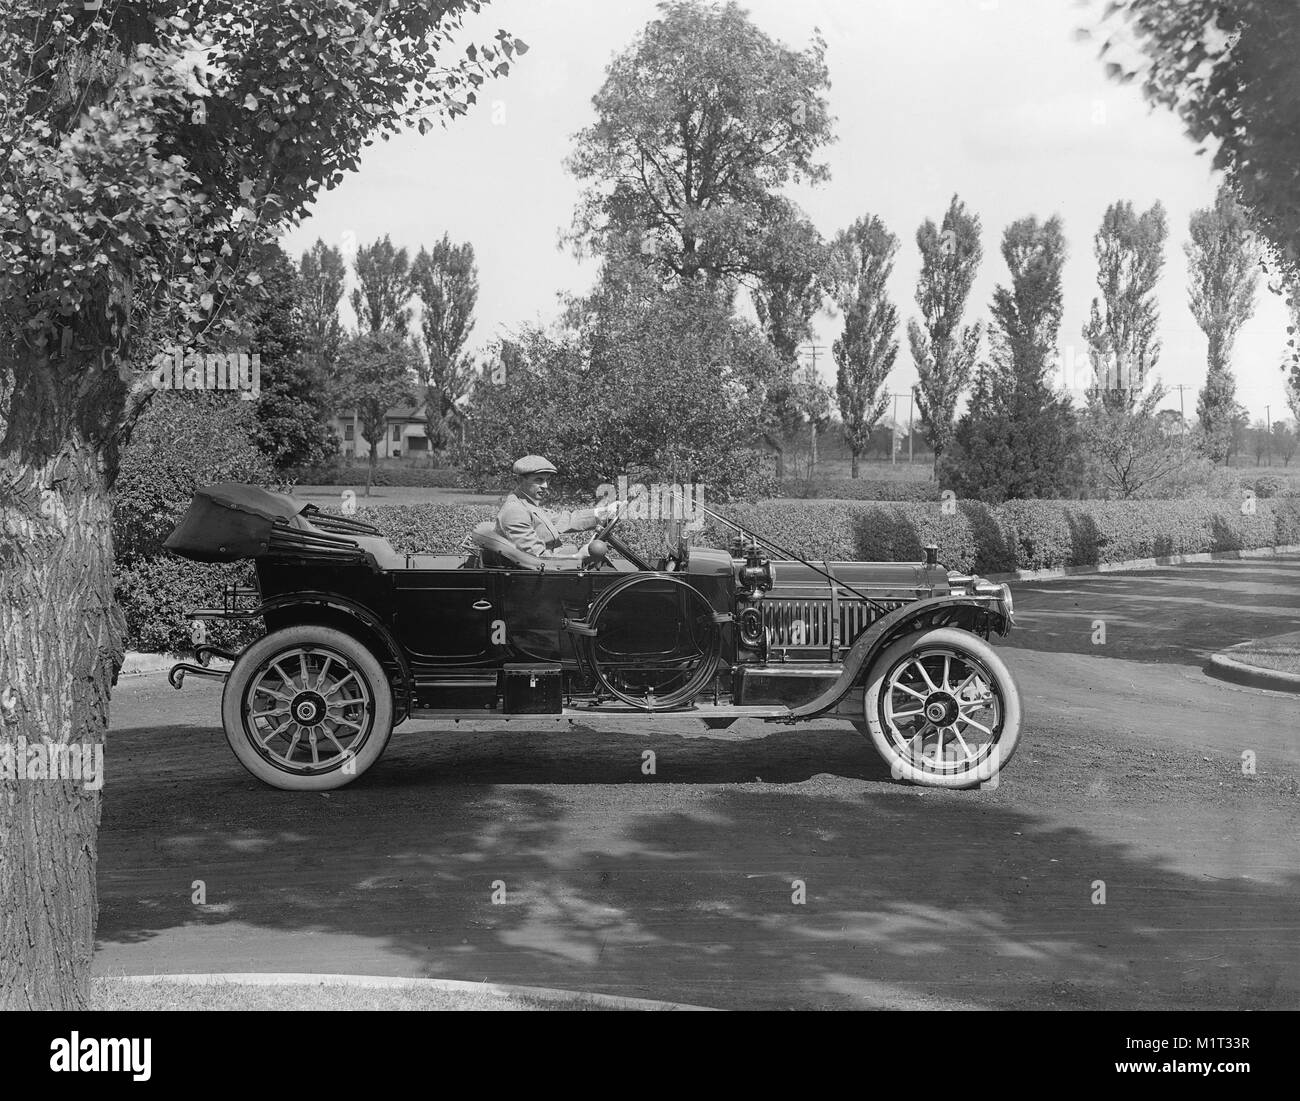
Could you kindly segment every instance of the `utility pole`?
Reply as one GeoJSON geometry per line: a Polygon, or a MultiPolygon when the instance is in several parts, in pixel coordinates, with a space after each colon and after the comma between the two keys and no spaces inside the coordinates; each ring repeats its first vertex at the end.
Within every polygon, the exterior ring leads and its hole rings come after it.
{"type": "MultiPolygon", "coordinates": [[[[815,416],[810,416],[810,476],[815,473],[818,462],[817,437],[817,422],[815,416]]],[[[815,343],[810,343],[804,346],[808,350],[809,360],[809,368],[812,382],[815,383],[819,380],[816,371],[816,365],[819,352],[824,351],[826,347],[815,343]]]]}
{"type": "Polygon", "coordinates": [[[1186,433],[1186,425],[1184,407],[1183,391],[1190,389],[1194,389],[1194,387],[1182,384],[1180,384],[1172,388],[1179,390],[1180,404],[1180,418],[1181,436],[1185,441],[1186,433]]]}
{"type": "Polygon", "coordinates": [[[899,393],[893,392],[894,404],[894,409],[891,428],[891,464],[896,464],[897,452],[897,446],[896,433],[898,425],[897,413],[899,393]]]}
{"type": "Polygon", "coordinates": [[[909,389],[908,393],[909,399],[909,430],[908,434],[909,456],[909,466],[913,461],[913,418],[914,390],[909,389]]]}

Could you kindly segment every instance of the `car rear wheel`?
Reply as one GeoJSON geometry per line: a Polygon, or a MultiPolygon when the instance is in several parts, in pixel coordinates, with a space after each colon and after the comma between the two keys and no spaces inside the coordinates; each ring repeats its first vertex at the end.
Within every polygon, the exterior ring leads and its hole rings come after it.
{"type": "Polygon", "coordinates": [[[911,633],[888,646],[872,665],[867,677],[864,699],[864,729],[895,777],[932,787],[965,788],[990,781],[1013,755],[1020,735],[1021,708],[1018,690],[1006,666],[993,648],[977,636],[956,628],[941,628],[911,633]]]}
{"type": "Polygon", "coordinates": [[[370,650],[354,638],[336,629],[307,625],[275,631],[252,645],[239,657],[226,680],[221,714],[227,739],[237,758],[251,773],[271,786],[287,790],[318,791],[343,787],[366,771],[384,753],[393,725],[392,692],[383,668],[370,650]]]}

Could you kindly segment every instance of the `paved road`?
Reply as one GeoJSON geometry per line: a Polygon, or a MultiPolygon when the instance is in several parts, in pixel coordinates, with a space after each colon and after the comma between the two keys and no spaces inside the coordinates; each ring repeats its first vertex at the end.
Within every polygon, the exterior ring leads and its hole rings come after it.
{"type": "Polygon", "coordinates": [[[240,769],[218,728],[219,688],[199,682],[174,693],[159,676],[124,682],[115,693],[101,840],[99,973],[275,970],[434,976],[575,988],[728,1007],[1300,1007],[1299,698],[1224,685],[1199,671],[1209,652],[1248,637],[1293,629],[1300,617],[1300,559],[1277,559],[1190,566],[1014,586],[1020,628],[1001,644],[1026,700],[1026,736],[997,789],[953,794],[898,785],[848,724],[831,721],[789,730],[748,723],[710,734],[694,723],[599,730],[410,724],[398,730],[383,762],[349,789],[298,796],[264,788],[240,769]],[[640,774],[644,749],[656,751],[657,775],[640,774]],[[207,903],[191,901],[201,879],[207,903]]]}

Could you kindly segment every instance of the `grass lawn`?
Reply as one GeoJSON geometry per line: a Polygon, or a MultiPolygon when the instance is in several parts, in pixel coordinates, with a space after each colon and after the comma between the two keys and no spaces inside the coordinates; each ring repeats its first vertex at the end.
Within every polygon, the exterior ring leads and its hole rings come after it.
{"type": "Polygon", "coordinates": [[[1229,649],[1226,653],[1231,658],[1242,663],[1268,669],[1283,671],[1300,675],[1300,631],[1289,633],[1251,641],[1229,649]]]}
{"type": "Polygon", "coordinates": [[[479,494],[460,489],[399,486],[374,486],[368,498],[364,492],[364,480],[354,486],[321,486],[299,485],[294,487],[293,496],[321,506],[340,504],[344,490],[351,489],[356,493],[357,509],[382,505],[414,505],[434,503],[497,504],[501,494],[479,494]]]}
{"type": "MultiPolygon", "coordinates": [[[[931,455],[917,456],[913,463],[907,463],[905,451],[896,464],[886,460],[861,461],[859,465],[859,477],[864,480],[879,481],[909,481],[930,479],[933,469],[933,459],[931,455]]],[[[823,457],[816,467],[816,478],[851,478],[851,460],[847,458],[823,457]]],[[[788,462],[786,468],[788,480],[802,480],[805,476],[805,465],[801,462],[788,462]]]]}
{"type": "Polygon", "coordinates": [[[374,988],[345,985],[268,985],[237,983],[205,984],[187,983],[182,979],[151,982],[129,982],[113,978],[92,979],[90,1005],[91,1010],[162,1011],[236,1011],[259,1010],[282,1011],[391,1011],[493,1011],[602,1010],[608,1007],[587,1000],[553,1001],[511,994],[497,995],[486,992],[436,989],[418,985],[374,988]]]}

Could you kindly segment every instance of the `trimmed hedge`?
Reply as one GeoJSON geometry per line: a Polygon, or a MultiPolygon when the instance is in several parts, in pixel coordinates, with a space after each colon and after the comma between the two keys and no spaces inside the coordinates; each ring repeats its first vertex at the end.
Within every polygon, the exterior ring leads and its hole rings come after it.
{"type": "MultiPolygon", "coordinates": [[[[726,506],[725,515],[799,555],[816,560],[921,561],[927,542],[938,545],[940,562],[951,570],[989,574],[1017,570],[1105,564],[1138,558],[1300,544],[1300,499],[1277,498],[1268,500],[1112,501],[1012,501],[996,507],[966,500],[946,509],[944,503],[781,501],[726,506]]],[[[140,560],[118,571],[117,594],[127,616],[129,647],[146,650],[189,649],[189,625],[180,615],[186,607],[219,604],[222,583],[249,581],[252,565],[207,566],[168,557],[140,560]]],[[[357,516],[374,524],[404,553],[460,549],[474,525],[495,516],[493,505],[430,504],[365,506],[360,500],[357,516]]],[[[627,543],[652,561],[663,553],[664,525],[648,521],[624,521],[619,530],[627,543]]],[[[218,646],[237,646],[251,628],[212,623],[209,639],[218,646]]],[[[731,530],[711,519],[696,543],[720,547],[731,544],[731,530]]]]}
{"type": "MultiPolygon", "coordinates": [[[[1230,500],[1114,502],[1084,501],[1011,501],[996,507],[966,500],[945,508],[945,503],[792,501],[729,505],[724,515],[804,557],[835,560],[920,561],[927,543],[938,545],[940,561],[950,569],[991,573],[1117,562],[1130,559],[1300,543],[1300,500],[1281,498],[1249,504],[1230,500]]],[[[364,508],[358,513],[384,531],[400,551],[420,551],[458,548],[474,525],[495,516],[493,505],[383,505],[364,508]]],[[[663,546],[663,525],[648,521],[624,522],[619,530],[633,548],[655,558],[663,546]]],[[[710,519],[697,543],[720,547],[730,545],[731,530],[710,519]]]]}

